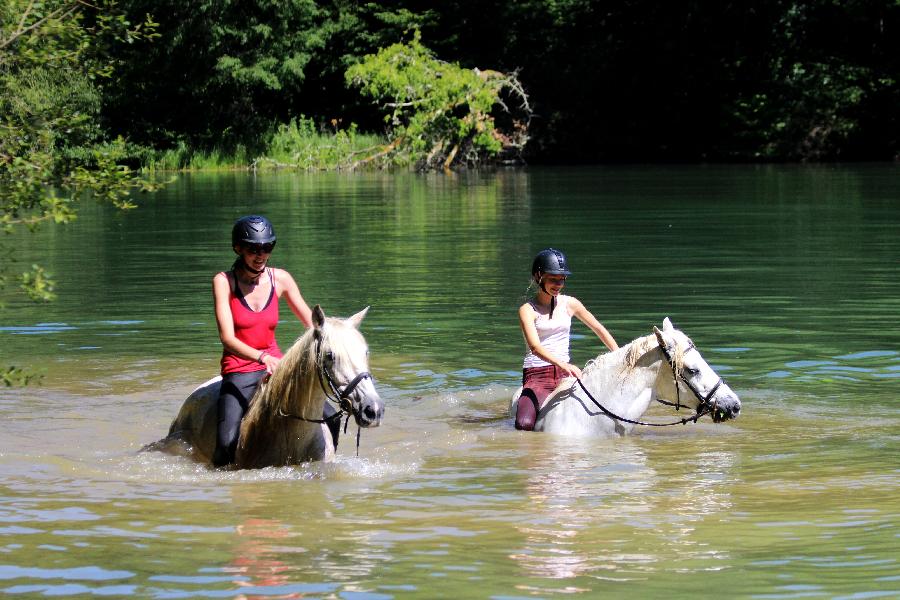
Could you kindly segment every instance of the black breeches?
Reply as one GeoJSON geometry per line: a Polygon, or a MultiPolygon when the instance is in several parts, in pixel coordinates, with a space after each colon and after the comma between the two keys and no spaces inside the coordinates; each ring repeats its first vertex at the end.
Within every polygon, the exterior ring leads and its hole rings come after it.
{"type": "Polygon", "coordinates": [[[213,459],[213,465],[219,467],[233,463],[239,435],[241,421],[259,384],[266,374],[267,370],[263,369],[248,373],[231,373],[224,375],[218,402],[218,421],[216,447],[213,459]]]}

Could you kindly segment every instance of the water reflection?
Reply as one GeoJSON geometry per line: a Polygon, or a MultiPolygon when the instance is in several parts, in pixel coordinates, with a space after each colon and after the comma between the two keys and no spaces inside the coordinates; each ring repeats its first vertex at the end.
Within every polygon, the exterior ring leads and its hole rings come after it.
{"type": "Polygon", "coordinates": [[[523,591],[533,591],[535,578],[574,580],[576,589],[596,578],[623,582],[656,571],[677,570],[692,573],[725,567],[731,554],[697,530],[710,520],[727,520],[734,508],[731,487],[737,457],[734,451],[694,447],[696,439],[678,440],[663,436],[657,441],[623,439],[608,444],[587,441],[553,440],[555,454],[537,454],[522,460],[529,474],[525,486],[526,500],[514,523],[523,538],[522,546],[510,555],[528,581],[520,586],[523,591]],[[654,532],[649,545],[645,533],[648,529],[654,532]]]}
{"type": "MultiPolygon", "coordinates": [[[[625,441],[621,443],[599,444],[595,441],[557,438],[551,444],[558,453],[529,455],[521,460],[530,474],[525,484],[526,502],[515,524],[524,538],[524,547],[509,556],[521,567],[523,576],[569,579],[600,571],[613,571],[617,568],[611,561],[612,557],[601,549],[609,545],[593,541],[597,529],[634,521],[653,509],[647,500],[649,491],[653,489],[657,476],[644,451],[637,445],[625,441]]],[[[631,556],[630,560],[652,560],[650,556],[631,556]]]]}
{"type": "MultiPolygon", "coordinates": [[[[289,529],[275,519],[249,518],[236,527],[236,536],[237,550],[236,555],[229,565],[224,567],[222,571],[236,576],[234,583],[238,589],[236,597],[245,600],[260,593],[261,589],[279,589],[290,582],[291,568],[280,557],[288,552],[303,552],[303,549],[288,549],[284,543],[294,536],[289,529]],[[255,588],[251,595],[240,592],[240,588],[255,588]]],[[[295,598],[304,597],[303,593],[289,593],[266,597],[279,598],[295,598]]]]}

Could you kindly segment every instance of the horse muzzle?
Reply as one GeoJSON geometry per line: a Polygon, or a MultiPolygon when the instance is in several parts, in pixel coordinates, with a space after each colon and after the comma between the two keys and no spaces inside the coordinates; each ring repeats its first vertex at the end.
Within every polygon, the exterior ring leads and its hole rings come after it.
{"type": "Polygon", "coordinates": [[[736,418],[739,414],[741,409],[741,404],[740,400],[733,390],[725,384],[719,388],[709,404],[709,411],[713,421],[717,423],[736,418]]]}
{"type": "MultiPolygon", "coordinates": [[[[352,414],[356,423],[360,427],[377,427],[383,418],[384,410],[384,405],[374,385],[374,381],[369,371],[364,371],[357,374],[338,394],[339,404],[342,411],[352,414]]],[[[336,389],[333,383],[331,388],[336,389]]]]}
{"type": "Polygon", "coordinates": [[[358,402],[353,403],[353,409],[352,413],[358,426],[367,428],[379,426],[383,418],[384,412],[384,405],[379,395],[376,393],[361,396],[358,402]]]}

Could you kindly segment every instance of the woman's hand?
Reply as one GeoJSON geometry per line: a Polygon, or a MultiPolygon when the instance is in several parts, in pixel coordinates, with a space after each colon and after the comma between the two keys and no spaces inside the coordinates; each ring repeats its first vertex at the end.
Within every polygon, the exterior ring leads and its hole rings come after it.
{"type": "Polygon", "coordinates": [[[262,359],[262,363],[266,366],[266,370],[269,375],[273,373],[279,364],[281,359],[270,354],[266,353],[262,359]]]}
{"type": "Polygon", "coordinates": [[[570,376],[580,379],[582,375],[580,368],[570,363],[563,363],[558,367],[570,376]]]}

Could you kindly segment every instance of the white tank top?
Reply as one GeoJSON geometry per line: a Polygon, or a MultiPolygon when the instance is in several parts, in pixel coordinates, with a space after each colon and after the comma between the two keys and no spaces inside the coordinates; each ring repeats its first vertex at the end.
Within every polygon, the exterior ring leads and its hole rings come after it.
{"type": "MultiPolygon", "coordinates": [[[[535,325],[541,346],[556,357],[565,362],[569,362],[569,341],[571,325],[571,316],[568,310],[568,303],[569,297],[564,295],[558,295],[556,306],[553,311],[553,316],[551,320],[547,314],[538,314],[535,325]]],[[[523,368],[547,366],[551,364],[545,361],[533,353],[526,343],[526,352],[523,364],[523,368]]]]}

